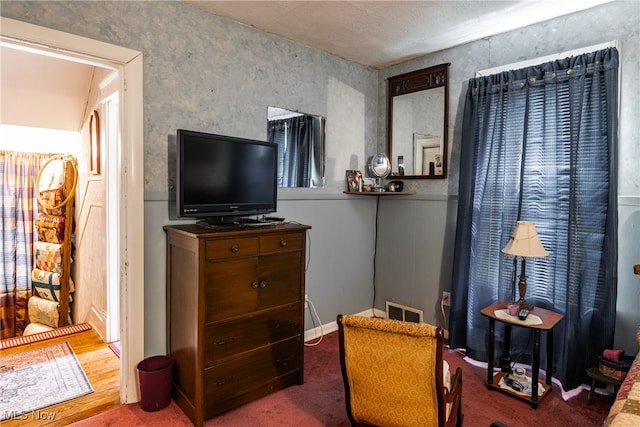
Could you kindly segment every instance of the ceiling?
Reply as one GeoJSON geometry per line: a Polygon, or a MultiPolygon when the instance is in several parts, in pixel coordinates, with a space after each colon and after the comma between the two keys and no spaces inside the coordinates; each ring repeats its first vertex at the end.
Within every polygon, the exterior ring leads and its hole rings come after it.
{"type": "Polygon", "coordinates": [[[0,123],[14,125],[76,131],[81,129],[93,73],[94,67],[78,62],[65,60],[20,49],[15,49],[0,45],[0,123]]]}
{"type": "MultiPolygon", "coordinates": [[[[604,0],[434,1],[243,1],[182,1],[207,13],[218,15],[373,68],[379,69],[416,57],[612,1],[604,0]]],[[[0,123],[77,131],[81,126],[89,93],[89,87],[95,68],[91,65],[15,49],[2,44],[0,48],[0,123]]]]}
{"type": "Polygon", "coordinates": [[[204,1],[182,0],[204,11],[236,21],[333,54],[342,58],[379,69],[420,56],[592,7],[613,0],[538,0],[464,1],[441,0],[421,1],[279,1],[204,1]]]}

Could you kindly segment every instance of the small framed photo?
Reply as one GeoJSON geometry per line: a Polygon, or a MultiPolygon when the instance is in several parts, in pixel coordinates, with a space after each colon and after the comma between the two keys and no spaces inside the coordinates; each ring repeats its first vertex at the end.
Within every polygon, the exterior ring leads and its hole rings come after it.
{"type": "Polygon", "coordinates": [[[359,192],[363,191],[363,177],[361,171],[355,170],[346,170],[347,191],[352,192],[359,192]]]}

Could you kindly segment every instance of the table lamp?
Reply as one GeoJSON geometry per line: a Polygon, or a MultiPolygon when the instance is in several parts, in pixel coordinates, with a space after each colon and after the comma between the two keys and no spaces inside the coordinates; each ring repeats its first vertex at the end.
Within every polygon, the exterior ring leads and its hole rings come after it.
{"type": "Polygon", "coordinates": [[[521,258],[521,268],[518,287],[519,289],[519,296],[518,305],[520,310],[525,309],[531,310],[533,306],[525,301],[525,296],[527,284],[526,279],[525,260],[528,258],[549,257],[549,253],[544,248],[541,243],[534,223],[529,221],[517,221],[515,230],[502,252],[508,255],[521,258]]]}

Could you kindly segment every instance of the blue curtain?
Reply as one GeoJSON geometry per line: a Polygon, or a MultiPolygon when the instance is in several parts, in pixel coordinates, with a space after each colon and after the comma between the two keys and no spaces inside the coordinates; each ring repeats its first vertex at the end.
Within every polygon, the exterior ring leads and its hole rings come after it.
{"type": "Polygon", "coordinates": [[[277,183],[278,187],[311,187],[311,167],[314,143],[313,118],[308,115],[302,115],[289,118],[269,121],[267,136],[269,142],[274,142],[278,144],[278,164],[277,183]]]}
{"type": "MultiPolygon", "coordinates": [[[[564,319],[554,330],[554,374],[568,390],[583,384],[585,367],[597,366],[597,357],[613,344],[617,285],[617,153],[618,53],[614,47],[599,51],[498,74],[471,79],[467,89],[462,132],[458,220],[455,245],[450,328],[451,345],[455,348],[466,348],[468,356],[487,361],[488,319],[480,314],[481,309],[496,301],[513,299],[514,261],[501,253],[519,220],[533,221],[550,257],[543,259],[527,260],[527,302],[564,314],[564,319]]],[[[530,364],[531,332],[524,328],[512,328],[511,358],[530,364]]],[[[501,355],[504,343],[504,329],[496,328],[496,354],[501,355]]],[[[541,363],[546,363],[544,344],[541,363]]]]}

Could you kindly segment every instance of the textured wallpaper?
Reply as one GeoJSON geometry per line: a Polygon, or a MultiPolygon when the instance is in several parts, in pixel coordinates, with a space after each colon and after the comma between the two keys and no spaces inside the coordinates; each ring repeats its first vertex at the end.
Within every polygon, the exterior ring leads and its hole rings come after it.
{"type": "Polygon", "coordinates": [[[277,106],[326,117],[327,191],[342,191],[344,186],[344,171],[355,158],[361,169],[366,152],[372,152],[376,143],[377,85],[377,72],[366,67],[200,11],[181,2],[140,1],[136,2],[2,2],[1,12],[4,16],[134,49],[143,53],[144,71],[144,116],[145,192],[166,193],[175,181],[174,158],[176,129],[180,128],[264,140],[266,136],[267,105],[277,106]]]}
{"type": "MultiPolygon", "coordinates": [[[[638,147],[640,139],[640,127],[638,123],[640,112],[640,1],[630,0],[605,4],[585,11],[561,17],[438,52],[381,70],[379,77],[379,102],[381,106],[386,102],[385,79],[391,76],[442,63],[450,62],[449,159],[449,179],[445,181],[420,181],[410,182],[410,187],[421,193],[458,194],[459,159],[464,99],[469,79],[473,78],[478,71],[592,46],[616,40],[619,44],[621,66],[620,64],[619,180],[618,195],[640,197],[640,151],[638,147]]],[[[386,141],[386,122],[379,116],[378,127],[379,140],[386,141]]]]}
{"type": "Polygon", "coordinates": [[[391,76],[446,62],[450,63],[449,178],[445,180],[406,181],[407,188],[426,194],[457,195],[460,133],[467,81],[479,70],[495,67],[615,40],[619,40],[621,55],[620,167],[620,195],[637,196],[640,192],[640,150],[636,150],[640,135],[637,119],[640,115],[640,54],[639,17],[640,1],[616,2],[431,54],[390,67],[380,72],[222,18],[210,15],[177,1],[85,2],[44,2],[2,1],[0,13],[4,16],[84,36],[141,51],[144,56],[144,119],[145,191],[166,193],[172,181],[172,148],[177,127],[258,139],[266,138],[266,109],[269,104],[327,117],[326,171],[328,192],[339,192],[344,189],[344,169],[364,169],[365,157],[386,148],[386,79],[391,76]]]}

